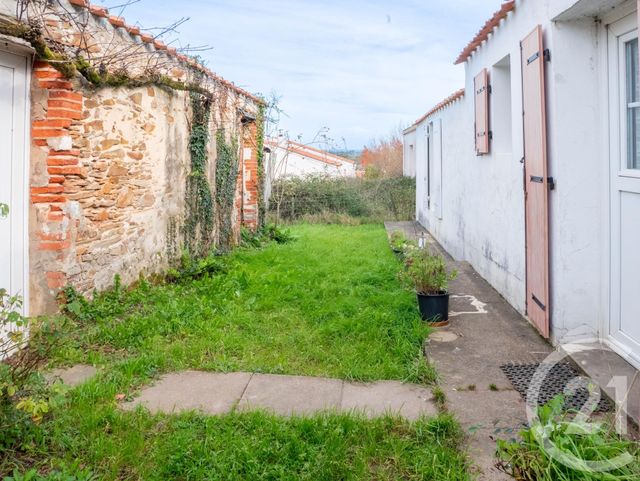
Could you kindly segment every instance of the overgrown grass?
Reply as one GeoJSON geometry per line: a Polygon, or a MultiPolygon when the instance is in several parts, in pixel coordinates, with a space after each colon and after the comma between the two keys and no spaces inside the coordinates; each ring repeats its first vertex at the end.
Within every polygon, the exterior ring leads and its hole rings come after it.
{"type": "Polygon", "coordinates": [[[179,283],[156,287],[144,284],[129,293],[112,293],[100,296],[92,306],[92,318],[74,333],[73,339],[59,355],[59,361],[104,363],[139,355],[155,371],[169,371],[189,368],[222,371],[251,371],[325,376],[356,380],[397,379],[411,381],[426,381],[420,346],[429,330],[418,316],[413,295],[402,287],[397,278],[399,266],[389,249],[383,228],[379,226],[343,227],[345,226],[296,226],[293,231],[299,240],[284,245],[272,244],[260,250],[247,249],[236,251],[225,259],[225,272],[179,283]]]}
{"type": "Polygon", "coordinates": [[[467,463],[459,448],[461,436],[456,422],[448,415],[412,422],[390,417],[368,419],[356,414],[321,413],[310,417],[281,418],[264,412],[234,413],[215,417],[198,414],[152,415],[142,408],[130,413],[119,408],[118,399],[132,398],[141,387],[162,372],[187,369],[305,374],[363,380],[390,379],[431,382],[436,374],[421,356],[421,344],[428,331],[417,315],[414,298],[397,280],[399,264],[390,252],[382,226],[301,226],[292,229],[298,240],[284,245],[271,244],[259,250],[241,249],[224,258],[220,269],[199,269],[195,279],[182,278],[174,284],[153,286],[144,282],[128,293],[119,288],[96,297],[92,303],[75,306],[76,327],[54,358],[56,363],[92,362],[102,368],[96,377],[68,393],[66,399],[22,446],[0,453],[0,476],[33,468],[44,476],[26,479],[92,480],[89,469],[97,479],[124,480],[468,480],[467,463]]]}

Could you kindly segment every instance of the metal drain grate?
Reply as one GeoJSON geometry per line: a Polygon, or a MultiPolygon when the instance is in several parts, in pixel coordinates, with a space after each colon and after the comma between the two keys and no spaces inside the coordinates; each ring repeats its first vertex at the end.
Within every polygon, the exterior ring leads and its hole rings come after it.
{"type": "MultiPolygon", "coordinates": [[[[541,364],[507,364],[500,367],[514,387],[528,403],[527,393],[532,380],[540,381],[540,387],[537,402],[539,406],[547,403],[559,394],[565,394],[565,409],[579,410],[583,408],[589,399],[589,391],[584,384],[576,385],[571,381],[581,376],[571,364],[565,362],[555,364],[547,371],[548,365],[545,370],[537,371],[541,364]],[[565,388],[576,388],[573,394],[564,393],[565,388]]],[[[607,412],[612,410],[611,403],[606,397],[602,396],[595,411],[602,412],[607,412]]]]}

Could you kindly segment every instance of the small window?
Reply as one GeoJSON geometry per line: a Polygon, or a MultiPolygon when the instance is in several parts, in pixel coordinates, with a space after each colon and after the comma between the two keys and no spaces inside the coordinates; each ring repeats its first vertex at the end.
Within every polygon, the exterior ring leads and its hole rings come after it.
{"type": "Polygon", "coordinates": [[[492,135],[491,136],[491,149],[494,154],[508,154],[512,153],[512,105],[511,82],[511,71],[510,56],[508,55],[493,66],[491,74],[491,93],[490,122],[492,135]]]}
{"type": "Polygon", "coordinates": [[[625,43],[626,83],[626,106],[627,128],[627,169],[640,169],[640,78],[638,66],[638,60],[639,56],[638,47],[638,40],[637,38],[625,43]]]}

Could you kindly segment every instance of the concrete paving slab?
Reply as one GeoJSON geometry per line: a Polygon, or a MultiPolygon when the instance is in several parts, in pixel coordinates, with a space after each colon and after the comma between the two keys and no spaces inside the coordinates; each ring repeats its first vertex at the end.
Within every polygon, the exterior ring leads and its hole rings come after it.
{"type": "MultiPolygon", "coordinates": [[[[456,333],[449,330],[443,330],[437,329],[429,335],[429,340],[435,342],[452,342],[458,339],[459,336],[456,333]]],[[[447,329],[446,327],[442,329],[447,329]]]]}
{"type": "Polygon", "coordinates": [[[498,437],[504,438],[506,436],[497,436],[494,430],[488,429],[484,429],[475,432],[468,441],[467,446],[467,452],[476,462],[476,476],[477,481],[512,481],[515,479],[497,467],[499,460],[496,456],[496,444],[495,439],[498,437]]]}
{"type": "Polygon", "coordinates": [[[45,376],[49,382],[54,382],[57,380],[61,380],[66,385],[73,387],[80,385],[97,374],[98,370],[94,366],[79,364],[68,368],[55,369],[45,376]]]}
{"type": "Polygon", "coordinates": [[[618,395],[622,401],[620,405],[622,410],[633,420],[637,426],[640,422],[640,372],[633,366],[607,346],[600,343],[584,344],[586,349],[570,353],[573,360],[584,372],[600,386],[611,399],[616,399],[616,385],[620,391],[618,395]]]}
{"type": "Polygon", "coordinates": [[[312,414],[318,411],[327,410],[339,410],[343,386],[342,380],[323,378],[261,374],[255,374],[251,379],[238,405],[238,410],[264,409],[282,415],[297,415],[312,414]]]}
{"type": "Polygon", "coordinates": [[[511,429],[519,430],[526,422],[526,405],[517,391],[461,391],[445,389],[448,407],[456,416],[464,428],[511,429]]]}
{"type": "Polygon", "coordinates": [[[123,409],[133,410],[138,406],[144,406],[152,412],[172,413],[196,410],[208,414],[216,415],[230,412],[236,405],[240,399],[252,376],[252,373],[216,373],[193,371],[187,371],[165,375],[153,385],[143,390],[140,396],[133,401],[122,405],[123,409]]]}
{"type": "Polygon", "coordinates": [[[369,417],[381,416],[388,413],[399,415],[411,420],[415,420],[422,416],[435,416],[439,412],[433,401],[433,396],[430,390],[420,386],[393,381],[381,381],[367,384],[345,383],[342,395],[341,410],[352,410],[364,412],[369,417]]]}

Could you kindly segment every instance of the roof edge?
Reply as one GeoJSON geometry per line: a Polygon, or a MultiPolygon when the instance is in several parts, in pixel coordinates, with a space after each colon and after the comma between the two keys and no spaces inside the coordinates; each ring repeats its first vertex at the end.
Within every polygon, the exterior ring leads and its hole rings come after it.
{"type": "Polygon", "coordinates": [[[498,27],[503,19],[507,18],[510,12],[514,11],[516,7],[516,3],[515,0],[509,0],[502,4],[500,10],[496,11],[490,19],[485,24],[482,28],[462,51],[457,58],[454,63],[456,65],[464,63],[483,42],[486,41],[494,29],[498,27]]]}
{"type": "Polygon", "coordinates": [[[465,96],[465,88],[458,90],[448,97],[436,105],[421,117],[417,120],[409,127],[403,132],[408,133],[415,127],[422,122],[435,113],[449,106],[457,101],[461,99],[465,96]]]}

